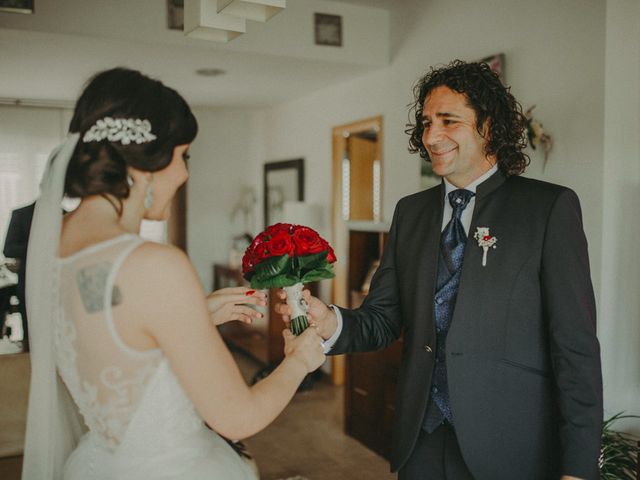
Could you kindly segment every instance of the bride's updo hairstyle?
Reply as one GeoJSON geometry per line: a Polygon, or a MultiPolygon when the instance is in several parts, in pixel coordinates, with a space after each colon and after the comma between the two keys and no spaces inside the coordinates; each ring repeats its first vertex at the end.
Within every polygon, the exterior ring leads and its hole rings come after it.
{"type": "Polygon", "coordinates": [[[80,139],[69,164],[65,182],[65,192],[68,197],[82,198],[93,195],[112,196],[119,200],[128,197],[130,189],[127,179],[127,167],[131,166],[142,171],[154,172],[164,169],[171,162],[174,148],[179,145],[191,143],[197,134],[197,122],[185,100],[173,89],[136,71],[123,68],[115,68],[97,74],[91,79],[78,100],[69,128],[70,133],[80,133],[80,139]],[[147,120],[151,126],[151,133],[156,139],[142,143],[103,140],[83,142],[83,137],[98,121],[106,118],[121,119],[147,120]]]}

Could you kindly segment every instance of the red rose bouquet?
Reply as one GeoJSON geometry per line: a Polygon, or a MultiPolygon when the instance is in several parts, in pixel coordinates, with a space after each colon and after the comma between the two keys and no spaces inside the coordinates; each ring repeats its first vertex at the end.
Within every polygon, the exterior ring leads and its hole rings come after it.
{"type": "Polygon", "coordinates": [[[306,226],[280,223],[268,227],[261,233],[257,235],[243,256],[242,267],[244,276],[254,289],[283,288],[287,291],[287,302],[292,310],[291,330],[294,334],[299,335],[308,327],[306,302],[302,298],[302,284],[335,277],[332,265],[336,260],[333,248],[316,231],[306,226]]]}

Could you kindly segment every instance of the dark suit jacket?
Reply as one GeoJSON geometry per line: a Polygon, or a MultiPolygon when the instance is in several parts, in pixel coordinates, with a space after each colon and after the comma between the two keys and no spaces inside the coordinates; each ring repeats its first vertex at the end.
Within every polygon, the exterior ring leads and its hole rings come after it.
{"type": "Polygon", "coordinates": [[[35,203],[33,203],[24,207],[13,210],[6,236],[4,246],[3,253],[5,257],[19,259],[20,261],[18,273],[18,297],[20,301],[20,309],[26,334],[26,319],[25,296],[26,258],[29,235],[34,211],[35,203]]]}
{"type": "MultiPolygon", "coordinates": [[[[447,339],[447,362],[449,390],[455,428],[464,459],[476,480],[559,478],[560,473],[596,480],[602,421],[602,387],[599,345],[596,335],[595,301],[591,284],[586,240],[583,231],[579,201],[574,192],[564,187],[515,176],[506,179],[500,171],[478,186],[455,311],[447,339]],[[489,227],[498,244],[488,252],[487,265],[482,267],[482,250],[473,236],[477,227],[489,227]]],[[[331,353],[357,352],[383,348],[403,334],[404,340],[398,387],[391,466],[394,471],[403,466],[414,448],[428,401],[435,353],[434,296],[445,187],[441,186],[403,198],[397,205],[382,261],[363,306],[356,310],[342,309],[344,328],[331,353]]]]}

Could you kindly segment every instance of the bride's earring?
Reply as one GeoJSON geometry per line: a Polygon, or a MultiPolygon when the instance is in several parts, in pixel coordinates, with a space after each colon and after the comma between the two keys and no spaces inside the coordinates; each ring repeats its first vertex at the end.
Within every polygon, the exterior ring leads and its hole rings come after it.
{"type": "Polygon", "coordinates": [[[127,175],[126,178],[127,183],[129,187],[129,188],[133,187],[134,181],[132,176],[131,175],[127,175]]]}
{"type": "Polygon", "coordinates": [[[154,198],[153,194],[152,183],[153,178],[152,177],[147,186],[147,187],[144,200],[144,206],[146,210],[150,209],[153,203],[154,198]]]}

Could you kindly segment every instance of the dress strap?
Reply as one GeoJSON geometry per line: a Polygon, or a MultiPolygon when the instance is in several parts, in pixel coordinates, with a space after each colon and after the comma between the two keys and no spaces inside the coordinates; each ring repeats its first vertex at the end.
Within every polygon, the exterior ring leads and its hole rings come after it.
{"type": "Polygon", "coordinates": [[[160,349],[154,349],[141,351],[126,345],[117,332],[113,319],[112,311],[113,289],[117,275],[124,261],[132,251],[146,241],[136,235],[132,240],[117,256],[114,261],[106,281],[103,300],[105,308],[105,320],[113,341],[119,348],[128,354],[136,357],[141,358],[157,355],[160,349]]]}

